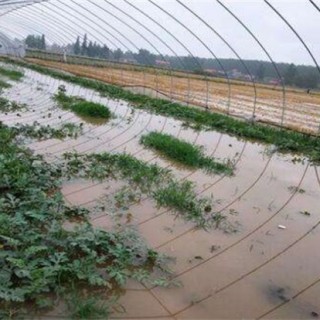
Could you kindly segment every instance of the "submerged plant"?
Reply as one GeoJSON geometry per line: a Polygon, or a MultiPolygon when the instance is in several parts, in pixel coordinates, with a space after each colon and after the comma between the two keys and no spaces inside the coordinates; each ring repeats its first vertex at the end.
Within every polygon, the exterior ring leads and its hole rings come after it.
{"type": "Polygon", "coordinates": [[[8,113],[9,112],[24,111],[28,110],[28,108],[26,104],[21,104],[15,101],[11,101],[3,97],[0,97],[0,112],[8,113]]]}
{"type": "Polygon", "coordinates": [[[69,110],[81,117],[85,117],[101,119],[106,120],[110,119],[112,115],[109,109],[105,106],[101,104],[96,103],[87,101],[84,99],[77,97],[73,97],[66,95],[64,86],[59,86],[58,93],[54,96],[54,100],[57,101],[60,106],[64,109],[69,110]]]}
{"type": "Polygon", "coordinates": [[[109,311],[108,307],[104,301],[99,300],[99,296],[83,297],[77,293],[73,293],[68,300],[68,307],[71,312],[71,319],[86,319],[84,320],[92,319],[107,319],[109,315],[109,311]]]}
{"type": "Polygon", "coordinates": [[[221,173],[232,175],[233,169],[230,164],[218,163],[215,159],[205,156],[201,147],[193,145],[185,141],[176,138],[170,135],[156,132],[152,132],[148,134],[141,137],[140,142],[147,147],[155,150],[159,152],[163,155],[170,159],[192,168],[203,168],[210,172],[221,173]]]}
{"type": "Polygon", "coordinates": [[[0,66],[0,75],[4,76],[10,79],[10,80],[17,81],[21,79],[24,75],[24,73],[20,71],[15,70],[3,67],[4,66],[0,66]]]}
{"type": "Polygon", "coordinates": [[[211,212],[211,202],[207,198],[198,199],[194,191],[193,184],[189,181],[180,182],[172,181],[165,186],[164,186],[154,191],[152,195],[157,202],[158,206],[162,206],[170,209],[177,213],[183,212],[186,219],[193,221],[197,221],[198,225],[202,227],[208,227],[210,222],[210,216],[207,215],[211,212]]]}
{"type": "Polygon", "coordinates": [[[61,182],[64,172],[61,166],[47,163],[41,156],[32,154],[30,150],[17,146],[15,131],[1,124],[0,129],[0,257],[0,317],[26,314],[29,318],[33,311],[46,310],[53,307],[56,301],[68,301],[68,297],[75,291],[79,294],[79,300],[87,298],[87,302],[71,307],[70,313],[75,316],[98,316],[103,310],[93,303],[94,292],[103,288],[104,292],[111,293],[114,289],[122,286],[130,277],[135,278],[138,270],[144,270],[145,280],[151,279],[152,272],[158,269],[162,272],[157,252],[147,247],[140,237],[133,230],[129,233],[125,231],[112,232],[96,229],[90,224],[88,211],[81,208],[67,206],[60,191],[61,182]],[[64,225],[76,216],[80,219],[72,230],[67,230],[64,225]]]}
{"type": "Polygon", "coordinates": [[[12,86],[10,84],[1,79],[0,80],[0,90],[4,88],[9,88],[12,86]]]}
{"type": "MultiPolygon", "coordinates": [[[[137,189],[141,192],[153,198],[159,206],[167,208],[187,220],[193,221],[197,225],[205,228],[214,226],[213,222],[215,218],[212,210],[211,199],[198,197],[195,191],[194,185],[188,181],[180,182],[176,180],[170,171],[162,168],[154,164],[148,164],[127,154],[112,154],[107,152],[99,154],[91,154],[65,153],[63,165],[64,175],[70,178],[80,178],[97,180],[116,179],[121,179],[129,182],[131,188],[137,189]]],[[[121,194],[116,196],[121,200],[124,196],[121,194]]]]}
{"type": "Polygon", "coordinates": [[[68,137],[75,139],[83,133],[83,125],[81,124],[78,125],[73,123],[65,123],[57,128],[53,128],[49,125],[45,126],[40,125],[38,122],[34,122],[33,125],[21,124],[16,124],[12,129],[16,136],[24,137],[34,139],[40,140],[55,139],[64,139],[68,137]]]}

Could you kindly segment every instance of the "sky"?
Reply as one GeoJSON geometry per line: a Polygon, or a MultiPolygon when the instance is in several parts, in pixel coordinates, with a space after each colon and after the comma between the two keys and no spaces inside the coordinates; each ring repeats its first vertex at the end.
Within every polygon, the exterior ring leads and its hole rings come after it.
{"type": "MultiPolygon", "coordinates": [[[[88,33],[88,38],[101,44],[107,44],[110,48],[136,51],[140,48],[145,48],[155,53],[175,55],[191,55],[210,58],[234,58],[263,60],[270,61],[270,57],[277,62],[286,62],[300,64],[315,65],[314,61],[300,40],[270,6],[263,0],[221,0],[222,4],[215,0],[59,0],[33,1],[38,3],[21,7],[26,0],[8,0],[0,2],[0,29],[13,38],[23,39],[28,34],[45,34],[49,43],[66,44],[75,41],[76,37],[88,33]],[[251,31],[259,41],[260,45],[223,6],[232,11],[251,31]],[[260,46],[262,45],[268,54],[260,46]]],[[[304,41],[316,60],[320,62],[320,12],[307,0],[269,0],[270,5],[276,9],[289,23],[304,41]]],[[[320,9],[320,0],[313,1],[320,9]]]]}

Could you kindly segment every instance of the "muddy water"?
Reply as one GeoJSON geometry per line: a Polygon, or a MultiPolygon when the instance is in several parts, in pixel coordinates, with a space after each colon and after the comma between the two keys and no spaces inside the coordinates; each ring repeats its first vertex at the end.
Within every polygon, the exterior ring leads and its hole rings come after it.
{"type": "MultiPolygon", "coordinates": [[[[215,211],[225,215],[228,223],[223,224],[216,230],[206,231],[198,229],[165,209],[157,207],[151,199],[145,198],[126,209],[121,221],[135,226],[150,245],[162,252],[176,258],[176,263],[172,265],[175,275],[175,280],[181,282],[182,286],[168,289],[158,288],[146,288],[132,281],[127,284],[127,292],[119,301],[126,310],[125,314],[113,314],[113,318],[166,318],[170,319],[185,318],[193,319],[232,318],[295,318],[310,319],[320,313],[320,276],[318,244],[320,240],[319,209],[320,183],[315,172],[320,168],[311,166],[308,162],[293,164],[293,155],[272,154],[263,146],[211,131],[197,132],[182,127],[181,122],[133,109],[127,103],[103,98],[93,91],[74,86],[27,70],[25,79],[10,89],[4,91],[4,95],[19,102],[26,102],[31,108],[19,116],[14,113],[0,116],[0,120],[8,124],[19,122],[31,123],[36,120],[43,124],[57,126],[63,122],[79,123],[84,121],[71,113],[56,108],[51,98],[61,84],[66,85],[68,94],[84,97],[88,100],[107,104],[116,117],[104,125],[84,124],[84,134],[75,140],[67,139],[63,141],[53,140],[31,143],[29,147],[55,161],[63,152],[74,150],[81,152],[127,152],[143,160],[170,168],[176,177],[193,181],[199,195],[212,197],[215,211]],[[235,175],[231,177],[205,174],[202,170],[192,171],[174,164],[141,147],[139,141],[140,135],[155,130],[162,131],[196,144],[204,146],[206,154],[221,160],[232,159],[236,165],[235,175]],[[278,225],[284,225],[286,229],[280,229],[278,225]]],[[[103,197],[114,193],[124,185],[120,182],[103,182],[77,180],[66,182],[62,188],[67,203],[81,205],[93,210],[92,222],[95,226],[109,230],[113,222],[107,209],[94,212],[103,197]]]]}
{"type": "Polygon", "coordinates": [[[255,115],[257,121],[261,121],[284,126],[296,130],[315,134],[318,130],[320,120],[319,105],[319,94],[307,94],[306,92],[285,88],[285,92],[282,92],[282,88],[265,85],[255,84],[256,90],[252,84],[245,83],[237,81],[231,81],[230,86],[225,82],[220,80],[207,82],[200,78],[192,76],[189,80],[186,75],[175,77],[171,77],[167,75],[155,75],[147,72],[143,73],[132,70],[122,70],[110,68],[96,68],[91,66],[75,65],[43,60],[30,59],[31,62],[67,71],[74,74],[104,81],[129,88],[153,97],[161,97],[165,99],[173,99],[178,101],[196,105],[202,108],[207,107],[212,110],[230,114],[248,119],[255,115]]]}

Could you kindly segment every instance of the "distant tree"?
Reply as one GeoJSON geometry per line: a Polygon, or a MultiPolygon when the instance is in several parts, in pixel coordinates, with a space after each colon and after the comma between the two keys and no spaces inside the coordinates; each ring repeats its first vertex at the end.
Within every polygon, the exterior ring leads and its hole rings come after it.
{"type": "Polygon", "coordinates": [[[265,73],[266,69],[264,65],[265,64],[260,63],[256,73],[256,78],[261,81],[263,81],[263,80],[265,77],[265,73]]]}
{"type": "Polygon", "coordinates": [[[94,42],[90,41],[88,46],[87,49],[87,55],[90,57],[94,57],[95,55],[93,43],[94,42]]]}
{"type": "Polygon", "coordinates": [[[80,55],[81,51],[80,41],[80,37],[78,36],[76,41],[73,47],[73,51],[75,55],[80,55]]]}
{"type": "MultiPolygon", "coordinates": [[[[109,48],[105,45],[102,46],[96,42],[93,42],[91,39],[90,42],[86,33],[83,38],[83,40],[81,44],[80,41],[80,37],[77,37],[75,44],[71,44],[71,50],[74,54],[79,55],[81,55],[91,57],[97,57],[107,59],[109,58],[110,52],[109,48]]],[[[116,54],[116,58],[119,59],[123,56],[123,52],[118,50],[114,53],[116,54]]]]}
{"type": "Polygon", "coordinates": [[[28,35],[26,39],[25,40],[25,44],[30,48],[39,49],[43,49],[44,46],[45,48],[45,39],[43,35],[43,37],[36,35],[28,35]],[[44,39],[44,44],[43,42],[44,39]]]}
{"type": "Polygon", "coordinates": [[[307,72],[309,73],[299,74],[295,79],[294,84],[299,87],[302,88],[312,89],[317,88],[320,80],[319,79],[319,75],[315,72],[307,72]]]}
{"type": "Polygon", "coordinates": [[[114,59],[118,61],[120,60],[123,55],[123,53],[121,49],[120,48],[116,49],[113,53],[114,59]]]}
{"type": "Polygon", "coordinates": [[[83,55],[87,55],[88,53],[88,49],[87,38],[87,34],[85,34],[83,40],[81,47],[81,54],[83,55]]]}
{"type": "Polygon", "coordinates": [[[110,54],[110,50],[105,44],[102,49],[101,56],[101,58],[105,59],[109,59],[110,54]]]}
{"type": "Polygon", "coordinates": [[[102,58],[103,54],[103,47],[99,44],[95,42],[94,41],[93,48],[93,53],[94,57],[97,57],[102,58]]]}
{"type": "Polygon", "coordinates": [[[92,50],[91,48],[92,52],[92,57],[100,57],[101,53],[101,46],[95,42],[92,45],[92,50]]]}
{"type": "MultiPolygon", "coordinates": [[[[244,75],[248,75],[250,73],[260,80],[270,80],[279,79],[279,75],[282,77],[286,85],[294,85],[298,87],[310,89],[319,88],[320,82],[319,74],[316,68],[312,66],[283,63],[277,63],[276,66],[272,63],[267,61],[247,60],[245,62],[247,69],[240,60],[234,59],[219,59],[195,57],[191,55],[187,56],[172,56],[166,55],[165,60],[169,62],[171,67],[177,69],[194,72],[206,75],[212,75],[204,70],[209,69],[216,69],[218,77],[226,77],[226,74],[235,69],[244,75]]],[[[89,41],[87,34],[85,34],[82,41],[79,36],[74,43],[70,43],[66,45],[46,44],[45,34],[41,36],[31,34],[26,37],[25,41],[26,47],[31,48],[45,50],[62,53],[64,52],[93,57],[98,57],[104,59],[114,59],[119,61],[122,58],[148,65],[154,65],[156,60],[164,60],[163,56],[154,54],[143,48],[136,52],[128,51],[124,52],[120,49],[110,50],[107,45],[89,41]]]]}
{"type": "Polygon", "coordinates": [[[34,36],[32,35],[28,35],[25,40],[25,44],[30,48],[34,48],[34,36]]]}
{"type": "Polygon", "coordinates": [[[40,45],[42,50],[46,50],[46,41],[45,36],[43,33],[41,37],[41,41],[40,45]]]}
{"type": "Polygon", "coordinates": [[[140,49],[138,53],[138,54],[135,55],[135,59],[136,59],[138,63],[148,65],[155,65],[156,57],[156,56],[148,51],[149,50],[144,49],[140,49]]]}
{"type": "Polygon", "coordinates": [[[290,64],[287,68],[284,74],[284,80],[286,85],[293,85],[295,83],[295,79],[297,75],[297,68],[294,64],[290,64]]]}
{"type": "Polygon", "coordinates": [[[200,72],[198,71],[203,71],[201,65],[198,64],[196,58],[195,58],[190,55],[189,56],[185,56],[182,58],[183,64],[185,68],[185,70],[191,71],[195,71],[200,72]]]}

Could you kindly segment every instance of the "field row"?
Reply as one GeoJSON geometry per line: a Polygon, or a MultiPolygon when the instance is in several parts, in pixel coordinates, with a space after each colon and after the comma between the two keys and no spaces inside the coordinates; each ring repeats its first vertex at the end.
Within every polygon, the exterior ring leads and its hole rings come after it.
{"type": "Polygon", "coordinates": [[[59,69],[78,75],[99,80],[129,88],[147,94],[185,103],[236,116],[247,119],[253,118],[257,121],[269,123],[307,133],[317,134],[319,130],[320,120],[320,96],[316,94],[308,94],[304,92],[275,90],[271,87],[256,85],[243,85],[230,83],[206,81],[198,79],[147,73],[139,71],[125,70],[121,70],[117,68],[105,68],[67,64],[58,62],[35,59],[29,59],[29,61],[42,65],[59,69]]]}

